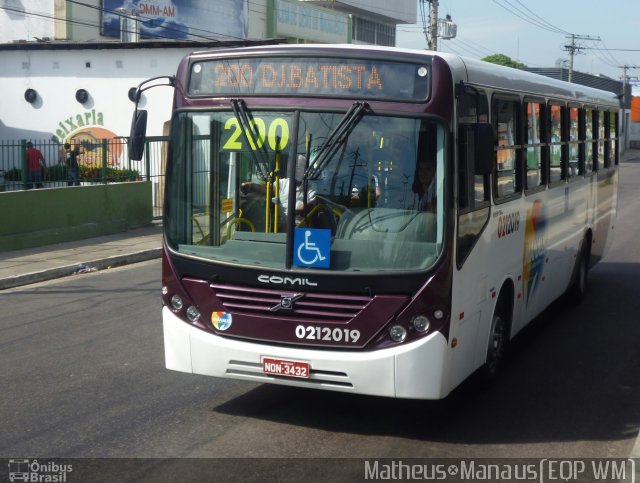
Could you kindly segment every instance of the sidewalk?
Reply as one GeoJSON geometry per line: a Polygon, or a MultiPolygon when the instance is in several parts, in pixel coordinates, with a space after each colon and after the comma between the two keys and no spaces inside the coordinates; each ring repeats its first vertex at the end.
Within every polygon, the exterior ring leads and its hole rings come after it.
{"type": "Polygon", "coordinates": [[[79,273],[143,261],[160,257],[162,244],[162,226],[159,222],[151,225],[111,235],[20,250],[0,252],[0,290],[6,289],[79,273]]]}

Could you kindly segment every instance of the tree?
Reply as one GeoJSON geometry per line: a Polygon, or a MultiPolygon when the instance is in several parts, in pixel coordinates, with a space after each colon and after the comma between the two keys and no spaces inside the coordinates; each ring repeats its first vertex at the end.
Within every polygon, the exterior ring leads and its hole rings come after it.
{"type": "Polygon", "coordinates": [[[505,66],[516,68],[522,68],[527,67],[525,64],[518,62],[503,54],[495,54],[488,56],[481,59],[483,61],[505,66]]]}

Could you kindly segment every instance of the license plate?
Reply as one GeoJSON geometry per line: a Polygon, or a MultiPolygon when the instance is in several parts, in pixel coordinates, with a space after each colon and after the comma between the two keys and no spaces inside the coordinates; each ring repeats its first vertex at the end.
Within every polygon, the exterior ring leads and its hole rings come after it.
{"type": "Polygon", "coordinates": [[[303,378],[309,378],[310,374],[310,366],[308,362],[297,361],[277,359],[275,358],[264,357],[262,361],[263,363],[263,372],[266,374],[292,377],[303,378]]]}

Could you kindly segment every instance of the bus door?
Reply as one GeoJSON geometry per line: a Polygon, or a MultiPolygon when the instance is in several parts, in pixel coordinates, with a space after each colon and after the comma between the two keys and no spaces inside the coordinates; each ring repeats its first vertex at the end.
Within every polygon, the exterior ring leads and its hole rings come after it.
{"type": "Polygon", "coordinates": [[[451,383],[456,384],[460,382],[484,361],[486,351],[484,334],[488,333],[491,314],[491,301],[488,297],[488,275],[492,267],[490,255],[491,246],[490,236],[485,229],[489,221],[490,207],[490,169],[493,158],[493,134],[488,119],[488,105],[486,95],[483,91],[468,87],[458,99],[457,152],[457,169],[456,260],[453,281],[452,314],[451,337],[459,341],[453,353],[453,371],[451,383]]]}

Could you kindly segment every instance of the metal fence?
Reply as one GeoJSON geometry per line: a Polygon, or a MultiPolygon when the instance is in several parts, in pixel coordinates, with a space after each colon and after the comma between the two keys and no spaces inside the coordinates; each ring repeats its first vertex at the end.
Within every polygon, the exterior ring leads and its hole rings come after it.
{"type": "MultiPolygon", "coordinates": [[[[79,141],[80,153],[78,157],[80,185],[89,185],[144,180],[152,182],[152,202],[154,217],[160,217],[162,213],[165,169],[167,150],[167,137],[147,137],[144,159],[140,161],[133,161],[129,159],[126,137],[109,139],[83,139],[79,141]]],[[[13,191],[30,189],[35,187],[50,188],[66,187],[73,184],[65,158],[64,146],[53,140],[22,140],[0,141],[0,191],[13,191]],[[46,167],[40,170],[40,182],[36,187],[28,175],[26,155],[27,142],[31,142],[43,155],[46,167]]]]}

